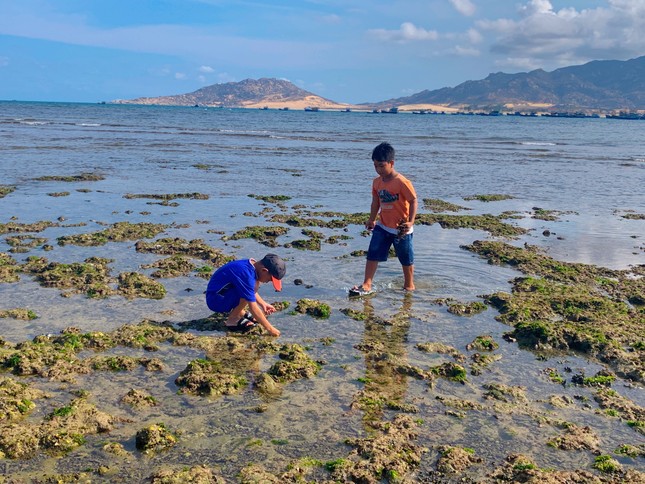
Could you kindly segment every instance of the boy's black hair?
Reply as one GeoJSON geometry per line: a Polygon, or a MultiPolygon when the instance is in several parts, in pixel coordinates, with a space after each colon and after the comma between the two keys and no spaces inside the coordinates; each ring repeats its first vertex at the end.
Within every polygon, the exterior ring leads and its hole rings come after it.
{"type": "Polygon", "coordinates": [[[395,155],[395,151],[393,147],[387,142],[383,142],[375,147],[372,153],[372,160],[380,162],[393,162],[395,155]]]}

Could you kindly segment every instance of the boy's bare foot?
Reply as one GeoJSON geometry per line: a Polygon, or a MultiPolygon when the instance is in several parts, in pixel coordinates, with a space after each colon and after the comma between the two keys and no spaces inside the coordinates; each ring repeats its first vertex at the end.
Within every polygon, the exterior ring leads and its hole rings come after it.
{"type": "Polygon", "coordinates": [[[406,291],[410,291],[409,292],[415,291],[415,287],[413,286],[411,287],[406,287],[402,288],[406,291]]]}

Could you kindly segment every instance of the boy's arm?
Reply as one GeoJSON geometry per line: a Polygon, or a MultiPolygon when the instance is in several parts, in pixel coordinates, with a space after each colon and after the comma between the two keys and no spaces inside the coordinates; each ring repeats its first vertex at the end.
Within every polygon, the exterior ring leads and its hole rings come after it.
{"type": "Polygon", "coordinates": [[[274,306],[270,304],[266,303],[266,302],[257,292],[255,293],[256,299],[256,300],[260,306],[264,313],[268,315],[274,313],[276,310],[274,306]]]}
{"type": "Polygon", "coordinates": [[[373,192],[372,195],[372,199],[370,211],[370,216],[368,221],[365,226],[369,230],[374,229],[380,205],[380,201],[379,197],[377,193],[373,192]]]}
{"type": "Polygon", "coordinates": [[[418,202],[416,198],[415,198],[409,201],[410,208],[409,206],[409,212],[407,220],[405,222],[406,227],[407,225],[407,229],[406,233],[409,232],[412,227],[413,227],[417,212],[418,208],[418,202]]]}
{"type": "Polygon", "coordinates": [[[270,335],[275,336],[280,336],[280,331],[271,324],[266,317],[263,310],[257,302],[252,302],[248,301],[249,310],[253,317],[270,335]]]}

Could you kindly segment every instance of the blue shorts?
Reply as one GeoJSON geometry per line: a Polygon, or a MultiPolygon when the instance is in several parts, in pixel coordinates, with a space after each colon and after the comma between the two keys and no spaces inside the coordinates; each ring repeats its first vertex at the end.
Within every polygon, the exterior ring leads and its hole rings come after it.
{"type": "Polygon", "coordinates": [[[372,235],[367,254],[367,260],[382,262],[387,261],[390,248],[394,243],[394,248],[397,256],[402,266],[412,266],[414,262],[413,239],[413,233],[406,235],[400,239],[396,234],[392,234],[377,225],[373,230],[372,235]]]}
{"type": "Polygon", "coordinates": [[[234,285],[229,283],[216,292],[212,291],[206,291],[206,302],[208,307],[211,311],[223,313],[229,312],[239,304],[241,298],[240,294],[234,285]]]}

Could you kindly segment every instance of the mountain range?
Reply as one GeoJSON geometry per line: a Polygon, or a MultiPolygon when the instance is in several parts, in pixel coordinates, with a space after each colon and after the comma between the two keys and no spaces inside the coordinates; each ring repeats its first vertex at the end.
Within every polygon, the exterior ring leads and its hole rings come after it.
{"type": "Polygon", "coordinates": [[[119,103],[230,107],[300,109],[304,107],[316,107],[322,109],[387,109],[395,107],[401,110],[429,109],[464,110],[492,110],[599,111],[626,110],[630,111],[645,110],[645,55],[628,61],[607,60],[592,61],[583,65],[565,67],[549,72],[539,69],[529,72],[512,74],[494,73],[481,80],[467,81],[454,87],[422,91],[413,95],[384,101],[354,105],[333,101],[304,90],[285,80],[265,78],[211,85],[187,94],[113,101],[119,103]]]}

